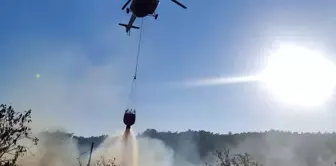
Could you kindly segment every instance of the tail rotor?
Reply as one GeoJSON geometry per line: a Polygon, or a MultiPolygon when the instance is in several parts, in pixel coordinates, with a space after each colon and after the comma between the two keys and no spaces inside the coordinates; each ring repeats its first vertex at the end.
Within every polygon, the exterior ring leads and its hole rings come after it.
{"type": "Polygon", "coordinates": [[[123,11],[128,5],[131,1],[132,0],[128,0],[124,5],[122,8],[123,11]]]}

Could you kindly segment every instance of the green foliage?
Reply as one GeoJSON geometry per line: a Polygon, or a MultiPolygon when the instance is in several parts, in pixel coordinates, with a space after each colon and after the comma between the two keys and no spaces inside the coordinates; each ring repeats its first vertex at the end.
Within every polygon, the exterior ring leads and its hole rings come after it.
{"type": "Polygon", "coordinates": [[[16,112],[11,106],[3,105],[3,103],[0,107],[0,166],[10,166],[8,165],[14,166],[19,156],[23,156],[27,152],[28,148],[20,144],[19,142],[25,139],[31,141],[35,146],[38,142],[38,138],[32,136],[31,128],[27,126],[32,122],[31,117],[31,110],[26,111],[23,113],[16,112]]]}
{"type": "Polygon", "coordinates": [[[217,158],[217,162],[215,165],[207,164],[205,165],[210,166],[259,166],[260,164],[253,160],[252,156],[246,153],[242,154],[237,154],[231,155],[229,149],[225,149],[221,151],[217,150],[212,154],[217,158]]]}
{"type": "Polygon", "coordinates": [[[91,145],[92,141],[95,145],[95,147],[97,147],[109,136],[105,135],[100,135],[102,136],[97,136],[85,137],[79,136],[81,137],[77,136],[73,136],[73,139],[77,140],[78,144],[78,146],[87,146],[91,145]]]}
{"type": "Polygon", "coordinates": [[[106,160],[105,157],[101,156],[101,159],[96,161],[97,162],[92,165],[94,166],[117,166],[116,163],[116,158],[106,160]]]}

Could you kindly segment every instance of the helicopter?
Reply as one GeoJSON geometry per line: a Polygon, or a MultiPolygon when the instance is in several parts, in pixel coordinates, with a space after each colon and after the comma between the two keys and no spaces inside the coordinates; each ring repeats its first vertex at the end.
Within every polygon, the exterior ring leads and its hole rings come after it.
{"type": "MultiPolygon", "coordinates": [[[[158,14],[156,13],[155,12],[159,4],[159,0],[127,0],[127,2],[123,5],[122,10],[123,10],[126,8],[126,13],[129,14],[131,11],[132,13],[128,24],[125,24],[119,23],[120,26],[124,26],[126,29],[126,33],[130,34],[130,30],[131,28],[136,29],[140,29],[140,27],[134,26],[133,23],[135,22],[136,18],[141,18],[151,15],[149,16],[153,16],[156,20],[158,18],[158,14]],[[128,6],[130,2],[132,2],[129,8],[127,8],[126,7],[128,6]]],[[[170,0],[181,7],[185,9],[187,9],[188,8],[181,3],[176,0],[170,0]]]]}

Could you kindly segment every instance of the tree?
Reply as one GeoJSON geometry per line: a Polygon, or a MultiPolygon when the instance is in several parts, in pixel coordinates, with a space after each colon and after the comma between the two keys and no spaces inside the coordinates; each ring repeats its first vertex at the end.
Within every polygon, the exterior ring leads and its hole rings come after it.
{"type": "Polygon", "coordinates": [[[24,113],[20,113],[15,111],[12,106],[9,106],[2,104],[0,106],[0,166],[6,165],[7,166],[12,166],[16,165],[16,160],[17,162],[18,157],[22,156],[30,149],[25,146],[18,143],[23,140],[27,140],[31,141],[36,146],[38,142],[38,138],[32,136],[31,128],[28,125],[32,122],[31,117],[31,110],[25,111],[24,113]]]}
{"type": "Polygon", "coordinates": [[[261,165],[256,162],[252,160],[254,159],[247,153],[241,154],[237,154],[231,155],[229,149],[225,149],[222,151],[216,150],[216,151],[212,153],[217,159],[217,161],[216,165],[205,164],[208,166],[258,166],[261,165]]]}
{"type": "MultiPolygon", "coordinates": [[[[101,159],[96,161],[97,162],[92,165],[95,166],[117,166],[116,162],[116,158],[111,159],[107,160],[106,161],[105,157],[101,156],[101,159]]],[[[81,166],[81,162],[80,165],[81,166]]]]}

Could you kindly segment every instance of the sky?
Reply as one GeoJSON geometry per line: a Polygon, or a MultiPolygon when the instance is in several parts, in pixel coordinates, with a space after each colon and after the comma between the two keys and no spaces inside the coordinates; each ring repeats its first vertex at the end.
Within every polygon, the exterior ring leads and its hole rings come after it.
{"type": "MultiPolygon", "coordinates": [[[[313,0],[228,0],[219,1],[179,0],[189,8],[185,10],[171,2],[162,0],[157,11],[159,15],[158,20],[148,16],[144,20],[138,78],[134,96],[130,102],[128,97],[134,70],[139,34],[140,30],[133,30],[128,37],[123,27],[118,26],[118,23],[127,23],[129,16],[121,10],[124,0],[102,0],[98,1],[86,0],[2,0],[0,4],[0,73],[1,77],[0,90],[0,103],[11,104],[19,111],[32,109],[33,123],[35,128],[43,129],[57,126],[79,135],[87,136],[113,133],[124,128],[122,117],[125,109],[133,105],[137,110],[137,120],[133,130],[140,132],[148,128],[154,128],[161,131],[206,130],[218,133],[253,131],[276,129],[296,131],[333,131],[335,124],[335,107],[331,104],[315,111],[308,111],[283,105],[279,103],[257,83],[243,83],[217,86],[197,87],[184,86],[183,82],[196,79],[219,77],[247,76],[257,74],[264,68],[268,50],[283,42],[291,42],[320,49],[331,59],[335,61],[335,44],[336,12],[334,8],[336,1],[330,0],[319,1],[313,0]]],[[[137,19],[135,25],[141,25],[141,19],[137,19]]]]}

